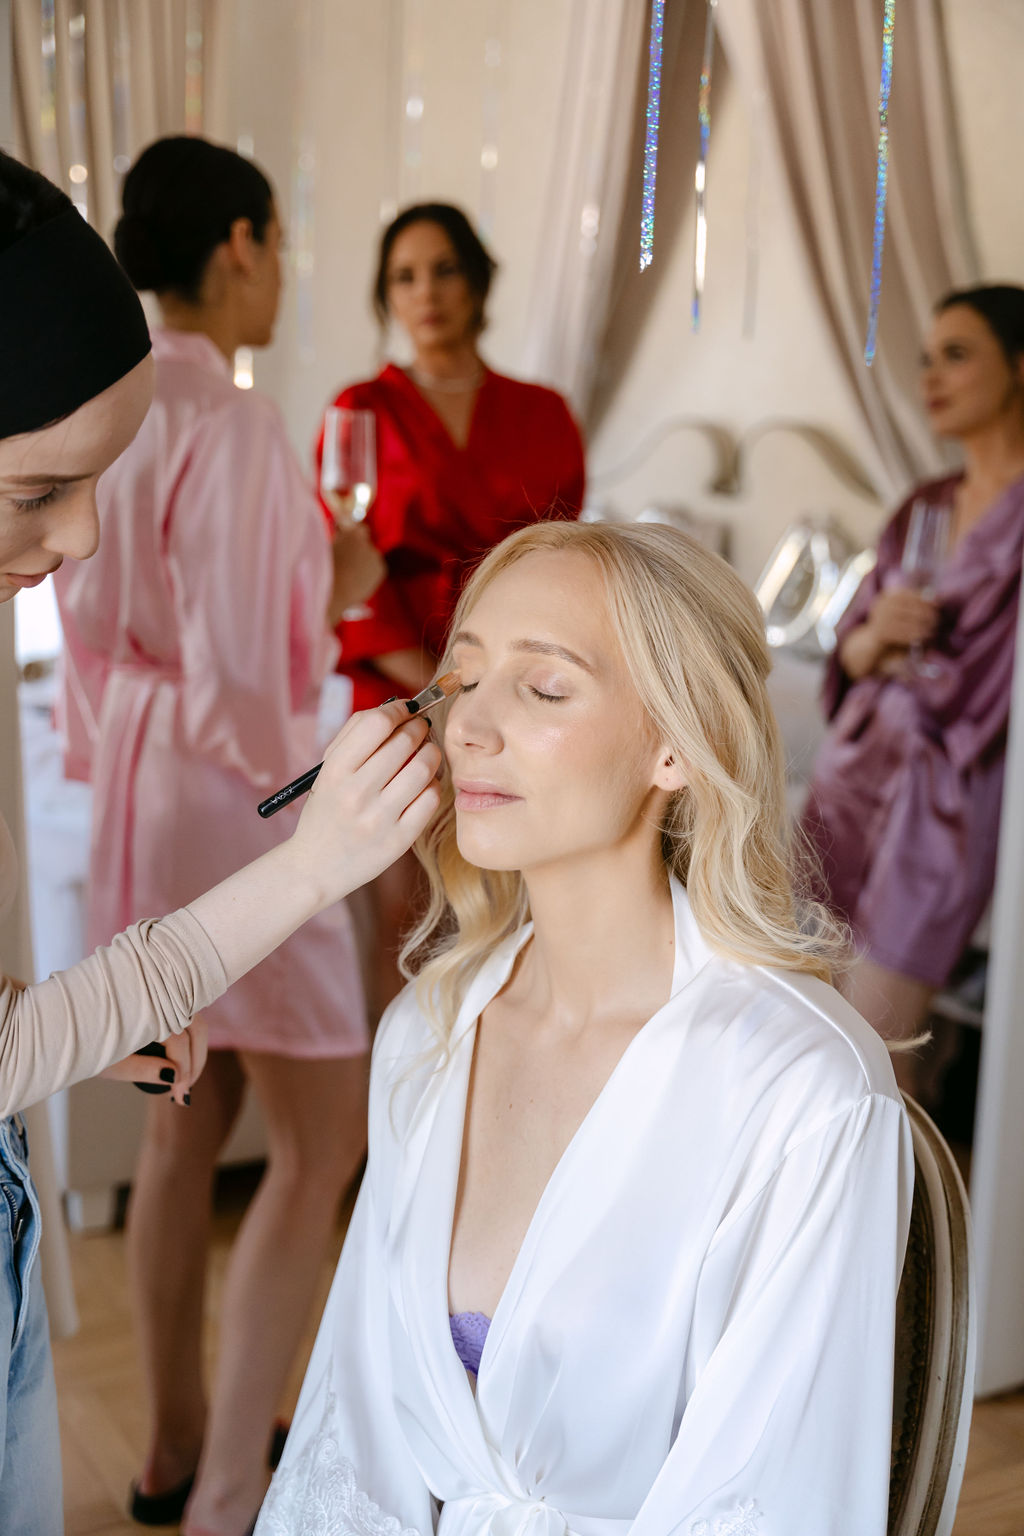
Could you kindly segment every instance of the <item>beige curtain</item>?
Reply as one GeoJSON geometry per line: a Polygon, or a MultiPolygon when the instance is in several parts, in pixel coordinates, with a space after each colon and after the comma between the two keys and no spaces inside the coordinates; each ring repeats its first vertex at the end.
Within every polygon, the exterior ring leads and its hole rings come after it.
{"type": "Polygon", "coordinates": [[[574,0],[565,62],[561,112],[545,196],[544,236],[538,252],[522,358],[524,372],[554,385],[568,395],[580,416],[584,415],[594,382],[601,340],[614,282],[618,232],[629,178],[635,167],[630,151],[641,58],[646,58],[649,0],[574,0]]]}
{"type": "Polygon", "coordinates": [[[14,153],[55,180],[86,210],[90,222],[108,238],[118,215],[120,180],[129,163],[148,142],[161,135],[193,130],[224,138],[236,17],[233,0],[55,0],[52,52],[44,53],[43,7],[35,0],[13,0],[14,153]],[[71,178],[72,166],[86,170],[85,180],[71,178]]]}
{"type": "Polygon", "coordinates": [[[870,279],[883,3],[874,0],[725,0],[717,7],[721,36],[732,67],[763,123],[770,151],[777,155],[836,353],[874,440],[890,495],[937,465],[936,451],[917,403],[916,370],[921,340],[934,302],[948,289],[976,280],[978,269],[967,214],[939,0],[901,0],[896,9],[890,124],[889,210],[884,255],[878,353],[871,369],[863,360],[870,279]]]}

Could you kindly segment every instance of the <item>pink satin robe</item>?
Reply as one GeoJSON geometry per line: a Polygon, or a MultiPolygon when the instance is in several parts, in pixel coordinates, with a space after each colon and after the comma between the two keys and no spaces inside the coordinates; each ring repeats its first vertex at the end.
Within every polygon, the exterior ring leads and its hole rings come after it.
{"type": "MultiPolygon", "coordinates": [[[[100,483],[101,541],[94,558],[58,573],[58,593],[66,640],[64,706],[69,774],[92,779],[95,790],[90,871],[88,941],[92,948],[136,920],[174,910],[282,840],[294,824],[295,807],[266,822],[256,814],[257,801],[317,761],[316,719],[319,685],[334,661],[335,647],[325,624],[332,568],[322,515],[292,453],[279,412],[268,398],[235,389],[228,363],[205,335],[158,330],[154,337],[157,394],[137,439],[100,483]]],[[[357,1054],[367,1047],[365,1013],[352,922],[342,903],[307,924],[205,1011],[212,1046],[312,1058],[357,1054]]]]}

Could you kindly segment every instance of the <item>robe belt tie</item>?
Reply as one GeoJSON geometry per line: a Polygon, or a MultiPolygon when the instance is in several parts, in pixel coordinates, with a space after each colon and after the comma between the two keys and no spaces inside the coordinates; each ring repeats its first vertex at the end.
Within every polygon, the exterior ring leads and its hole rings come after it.
{"type": "Polygon", "coordinates": [[[486,1536],[537,1536],[574,1536],[564,1516],[555,1508],[540,1500],[520,1499],[495,1492],[478,1494],[444,1502],[437,1536],[486,1536]]]}
{"type": "Polygon", "coordinates": [[[558,1508],[542,1500],[526,1497],[517,1497],[497,1492],[486,1492],[446,1501],[441,1512],[437,1536],[626,1536],[633,1522],[629,1519],[599,1518],[562,1513],[558,1508]]]}

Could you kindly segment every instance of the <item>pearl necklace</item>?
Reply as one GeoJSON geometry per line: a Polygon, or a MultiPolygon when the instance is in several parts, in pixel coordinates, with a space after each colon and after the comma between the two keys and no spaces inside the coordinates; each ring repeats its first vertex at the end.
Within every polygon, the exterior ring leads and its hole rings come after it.
{"type": "Polygon", "coordinates": [[[423,372],[412,365],[407,366],[405,371],[410,378],[423,389],[439,393],[455,394],[468,392],[475,389],[482,383],[485,370],[481,363],[472,377],[464,379],[443,379],[423,372]]]}

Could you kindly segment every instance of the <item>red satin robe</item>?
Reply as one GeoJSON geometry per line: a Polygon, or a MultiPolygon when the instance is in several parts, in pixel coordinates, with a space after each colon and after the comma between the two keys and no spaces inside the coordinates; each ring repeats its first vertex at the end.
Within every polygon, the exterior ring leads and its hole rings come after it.
{"type": "MultiPolygon", "coordinates": [[[[372,665],[375,655],[420,646],[439,656],[461,588],[470,570],[486,552],[514,530],[546,518],[576,519],[582,509],[585,461],[580,434],[562,397],[552,390],[485,371],[465,448],[456,445],[440,418],[401,369],[389,364],[376,379],[346,387],[334,402],[337,406],[372,410],[376,416],[378,491],[366,523],[374,542],[385,556],[389,574],[366,605],[367,616],[343,621],[336,629],[342,648],[337,670],[352,677],[355,709],[374,707],[396,692],[396,685],[372,665]]],[[[322,429],[316,450],[318,473],[323,441],[322,429]]]]}

